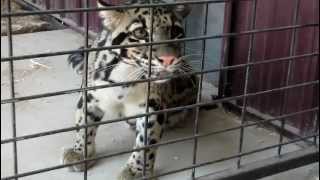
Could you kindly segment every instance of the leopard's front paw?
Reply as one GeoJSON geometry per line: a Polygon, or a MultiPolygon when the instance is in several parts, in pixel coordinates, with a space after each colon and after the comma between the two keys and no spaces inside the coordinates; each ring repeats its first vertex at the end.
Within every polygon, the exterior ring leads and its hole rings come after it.
{"type": "MultiPolygon", "coordinates": [[[[80,153],[76,152],[71,148],[68,148],[63,150],[62,160],[62,164],[64,165],[78,162],[84,160],[84,155],[80,153]]],[[[85,164],[83,163],[79,164],[73,165],[72,166],[68,166],[68,169],[73,172],[83,172],[85,169],[85,164]]],[[[90,161],[87,163],[87,167],[88,169],[92,167],[96,162],[97,161],[90,161]]],[[[92,157],[96,154],[94,152],[93,154],[91,154],[87,157],[92,157]]]]}
{"type": "MultiPolygon", "coordinates": [[[[141,173],[137,173],[133,172],[132,171],[127,165],[121,172],[118,177],[117,180],[136,180],[137,178],[141,178],[142,176],[142,174],[141,173]]],[[[152,176],[154,175],[153,171],[148,173],[147,172],[148,176],[152,176]]],[[[157,180],[157,178],[151,178],[153,179],[149,179],[152,180],[157,180]]]]}

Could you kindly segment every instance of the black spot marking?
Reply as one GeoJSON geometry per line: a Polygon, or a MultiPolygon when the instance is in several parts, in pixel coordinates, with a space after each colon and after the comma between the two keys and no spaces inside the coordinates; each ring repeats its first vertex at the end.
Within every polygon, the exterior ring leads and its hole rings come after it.
{"type": "MultiPolygon", "coordinates": [[[[76,52],[78,53],[74,53],[69,56],[67,60],[68,62],[72,67],[73,68],[75,69],[76,68],[81,71],[83,69],[84,57],[84,52],[76,52]]],[[[80,47],[79,50],[83,50],[84,48],[85,47],[80,47]]]]}
{"type": "Polygon", "coordinates": [[[155,154],[153,153],[152,152],[149,156],[149,160],[151,160],[155,158],[155,154]]]}
{"type": "Polygon", "coordinates": [[[138,13],[140,10],[140,8],[138,8],[134,10],[134,13],[138,13]]]}
{"type": "Polygon", "coordinates": [[[110,83],[115,83],[115,81],[108,79],[107,81],[110,83]]]}
{"type": "Polygon", "coordinates": [[[151,139],[149,144],[152,145],[157,143],[157,140],[153,139],[151,139]]]}
{"type": "Polygon", "coordinates": [[[105,81],[109,81],[109,77],[114,68],[113,64],[114,65],[119,63],[119,59],[116,57],[114,57],[111,62],[106,65],[111,67],[105,71],[104,72],[104,76],[103,80],[105,81]]]}
{"type": "Polygon", "coordinates": [[[83,98],[81,97],[78,102],[77,105],[78,110],[79,109],[82,108],[83,104],[83,98]]]}
{"type": "Polygon", "coordinates": [[[104,40],[98,42],[98,47],[100,47],[104,46],[106,42],[106,38],[102,39],[104,40]]]}
{"type": "Polygon", "coordinates": [[[93,76],[94,80],[96,80],[100,78],[100,73],[99,72],[95,72],[94,74],[94,78],[93,76]]]}
{"type": "Polygon", "coordinates": [[[154,135],[154,131],[151,131],[149,136],[150,136],[154,135]]]}
{"type": "Polygon", "coordinates": [[[120,56],[123,57],[128,58],[128,50],[126,49],[121,49],[120,56]]]}
{"type": "Polygon", "coordinates": [[[102,60],[107,61],[107,56],[108,55],[104,54],[103,53],[102,60]]]}
{"type": "Polygon", "coordinates": [[[123,32],[121,33],[114,39],[113,38],[112,45],[119,45],[127,38],[128,34],[123,32]]]}
{"type": "Polygon", "coordinates": [[[171,28],[171,37],[172,39],[179,38],[183,37],[184,36],[184,32],[183,28],[179,27],[180,26],[173,25],[171,28]]]}
{"type": "Polygon", "coordinates": [[[148,59],[148,58],[147,54],[143,54],[142,57],[144,59],[148,59]]]}
{"type": "Polygon", "coordinates": [[[127,39],[130,41],[128,42],[134,42],[135,43],[139,42],[139,40],[131,38],[127,39]]]}
{"type": "Polygon", "coordinates": [[[155,99],[151,99],[147,102],[149,103],[149,107],[151,107],[155,110],[160,110],[160,106],[155,99]]]}
{"type": "Polygon", "coordinates": [[[93,95],[88,93],[87,96],[87,102],[91,102],[94,97],[93,96],[93,95]]]}
{"type": "Polygon", "coordinates": [[[102,120],[100,119],[103,118],[96,115],[92,112],[88,111],[87,114],[87,116],[91,118],[94,122],[98,122],[102,120]]]}
{"type": "Polygon", "coordinates": [[[149,14],[149,11],[143,11],[142,14],[145,15],[149,14]]]}
{"type": "Polygon", "coordinates": [[[119,100],[123,98],[124,96],[123,95],[119,95],[118,98],[119,100]]]}
{"type": "Polygon", "coordinates": [[[147,127],[148,128],[152,128],[154,124],[154,122],[148,122],[147,127]]]}
{"type": "Polygon", "coordinates": [[[94,131],[95,130],[91,130],[89,134],[89,136],[93,136],[94,134],[93,135],[94,131]]]}
{"type": "Polygon", "coordinates": [[[163,125],[164,121],[164,119],[165,119],[163,114],[159,114],[157,117],[157,122],[161,125],[163,125]]]}
{"type": "Polygon", "coordinates": [[[144,141],[143,135],[140,135],[139,138],[140,142],[143,143],[144,141]]]}
{"type": "Polygon", "coordinates": [[[136,50],[133,50],[131,51],[137,54],[141,54],[141,52],[136,50]]]}

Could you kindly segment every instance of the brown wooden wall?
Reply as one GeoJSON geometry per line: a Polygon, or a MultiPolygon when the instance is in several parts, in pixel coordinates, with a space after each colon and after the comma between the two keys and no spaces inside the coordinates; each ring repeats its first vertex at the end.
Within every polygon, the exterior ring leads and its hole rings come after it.
{"type": "MultiPolygon", "coordinates": [[[[42,8],[45,9],[52,9],[50,10],[57,9],[64,9],[83,8],[84,6],[84,1],[82,0],[26,0],[28,1],[36,4],[42,8]]],[[[76,26],[81,28],[84,26],[85,22],[84,13],[67,13],[63,14],[59,14],[58,16],[59,16],[68,22],[76,26]]],[[[97,15],[97,12],[89,12],[89,29],[95,32],[98,32],[101,27],[100,21],[97,15]]],[[[90,0],[90,7],[96,7],[96,0],[90,0]]],[[[112,4],[112,1],[114,3],[117,1],[115,0],[109,0],[112,4]]]]}
{"type": "MultiPolygon", "coordinates": [[[[249,98],[248,105],[258,111],[265,114],[276,116],[281,114],[281,107],[284,102],[284,93],[288,93],[287,98],[288,106],[284,109],[284,113],[290,113],[318,106],[319,86],[310,86],[308,87],[298,88],[280,92],[271,93],[257,97],[249,98]]],[[[257,6],[256,29],[260,29],[292,25],[292,21],[294,12],[294,4],[295,0],[258,0],[257,6]]],[[[253,61],[258,61],[289,56],[291,36],[291,30],[283,30],[285,31],[268,32],[255,35],[253,47],[253,61]]],[[[250,72],[249,85],[249,93],[267,90],[284,86],[286,79],[288,63],[284,62],[281,63],[274,63],[254,66],[250,72]]],[[[292,74],[290,78],[290,85],[319,79],[319,60],[317,56],[313,58],[305,58],[294,62],[292,74]]],[[[297,41],[295,53],[297,55],[319,51],[319,26],[305,28],[297,30],[297,41]]],[[[248,1],[244,2],[237,1],[233,5],[230,31],[237,32],[249,30],[249,24],[251,17],[252,2],[248,1]]],[[[228,65],[242,64],[247,62],[249,41],[249,35],[230,39],[230,45],[228,65]]],[[[301,0],[298,17],[298,24],[319,23],[319,0],[301,0]]],[[[230,85],[230,95],[239,95],[243,94],[244,87],[245,69],[228,72],[228,78],[230,85]]],[[[313,127],[313,123],[314,114],[311,113],[298,116],[289,119],[291,125],[297,128],[303,134],[311,131],[313,127]]]]}

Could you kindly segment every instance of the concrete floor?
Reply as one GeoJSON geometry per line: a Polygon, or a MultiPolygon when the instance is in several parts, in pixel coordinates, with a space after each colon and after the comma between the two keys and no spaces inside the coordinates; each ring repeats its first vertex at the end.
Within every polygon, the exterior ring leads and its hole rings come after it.
{"type": "MultiPolygon", "coordinates": [[[[70,89],[80,87],[81,78],[75,75],[66,64],[66,56],[57,56],[53,57],[14,62],[15,72],[16,97],[70,89]]],[[[73,119],[76,100],[79,94],[71,94],[16,103],[17,119],[17,136],[25,135],[73,126],[73,119]]],[[[18,141],[18,153],[19,173],[59,165],[62,147],[70,147],[74,139],[73,132],[60,134],[22,141],[18,141]]],[[[19,35],[14,36],[14,55],[49,52],[74,49],[82,45],[82,37],[73,31],[67,29],[61,30],[19,35]]],[[[97,139],[97,150],[100,155],[132,149],[135,133],[124,123],[117,123],[100,127],[97,139]]],[[[239,131],[235,131],[199,139],[198,163],[218,159],[236,154],[238,149],[239,131]]],[[[162,173],[188,166],[192,163],[193,140],[180,143],[164,146],[159,149],[156,168],[158,173],[162,173]]],[[[238,117],[224,112],[220,109],[206,111],[200,114],[200,133],[204,133],[227,128],[238,126],[238,117]]],[[[121,156],[100,160],[96,166],[89,171],[89,180],[113,180],[120,171],[130,154],[121,156]]],[[[278,135],[269,130],[256,127],[245,128],[244,152],[272,145],[278,142],[278,135]]],[[[83,174],[68,172],[65,168],[23,178],[23,180],[80,180],[83,174]]],[[[1,177],[13,175],[12,144],[1,145],[1,177]]],[[[6,139],[12,137],[9,105],[1,105],[1,139],[6,139]]],[[[310,169],[316,165],[266,178],[265,180],[302,180],[306,178],[310,169]]],[[[231,160],[225,162],[203,167],[197,169],[197,176],[200,176],[234,167],[236,160],[231,160]]],[[[167,132],[164,137],[164,141],[193,135],[192,123],[191,121],[184,126],[167,132]]],[[[9,98],[8,66],[1,64],[1,99],[9,98]]],[[[274,156],[277,149],[273,149],[242,158],[244,163],[252,162],[274,156]]],[[[162,180],[185,180],[190,178],[190,171],[185,171],[180,173],[160,178],[162,180]]],[[[8,49],[6,37],[1,37],[1,57],[5,57],[8,49]]],[[[285,146],[285,152],[291,152],[300,148],[295,145],[285,146]]],[[[212,90],[210,86],[206,86],[205,90],[212,90]]]]}

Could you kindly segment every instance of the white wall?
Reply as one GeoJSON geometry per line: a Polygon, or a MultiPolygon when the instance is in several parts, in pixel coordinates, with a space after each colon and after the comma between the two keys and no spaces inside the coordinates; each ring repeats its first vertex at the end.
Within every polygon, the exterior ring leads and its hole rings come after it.
{"type": "MultiPolygon", "coordinates": [[[[199,36],[203,35],[204,30],[205,14],[205,5],[192,5],[192,11],[190,15],[187,19],[187,37],[192,37],[199,36]]],[[[215,4],[209,4],[208,20],[207,27],[207,35],[214,35],[223,33],[224,14],[225,4],[223,3],[219,3],[215,4]]],[[[205,65],[205,69],[219,68],[220,64],[221,55],[222,39],[211,39],[206,41],[206,48],[205,65]]],[[[186,54],[202,54],[202,41],[195,41],[191,42],[186,42],[186,54]]],[[[189,57],[193,66],[197,70],[201,70],[201,63],[202,55],[189,57]]],[[[216,85],[218,84],[219,77],[219,73],[210,73],[205,78],[216,85]]]]}

